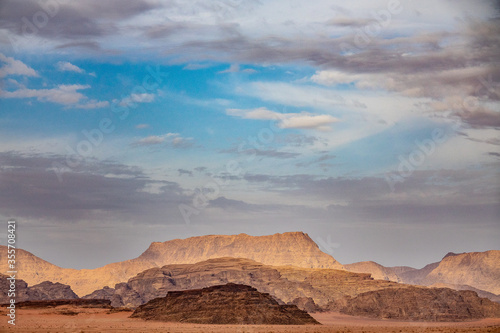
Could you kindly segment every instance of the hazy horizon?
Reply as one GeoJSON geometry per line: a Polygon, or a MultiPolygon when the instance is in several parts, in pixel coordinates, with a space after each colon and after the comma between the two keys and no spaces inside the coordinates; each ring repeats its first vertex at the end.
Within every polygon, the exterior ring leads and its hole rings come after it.
{"type": "Polygon", "coordinates": [[[356,4],[275,0],[266,2],[234,0],[180,2],[155,0],[117,1],[22,0],[1,2],[0,13],[0,244],[7,244],[7,219],[17,219],[17,246],[61,267],[92,268],[137,257],[153,242],[211,234],[263,235],[303,230],[327,253],[343,264],[370,260],[386,266],[406,265],[418,268],[441,259],[447,252],[477,252],[499,249],[500,232],[500,30],[498,1],[361,1],[356,4]]]}

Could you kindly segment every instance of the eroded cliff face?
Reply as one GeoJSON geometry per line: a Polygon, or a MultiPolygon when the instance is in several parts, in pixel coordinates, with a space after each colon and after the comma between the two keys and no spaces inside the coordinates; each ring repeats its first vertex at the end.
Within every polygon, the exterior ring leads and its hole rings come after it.
{"type": "Polygon", "coordinates": [[[350,315],[409,320],[438,321],[454,320],[455,321],[500,316],[500,305],[483,298],[478,297],[476,293],[471,291],[457,291],[445,288],[432,288],[411,286],[388,281],[374,280],[367,274],[353,273],[341,270],[297,268],[290,266],[267,266],[249,259],[235,258],[217,258],[194,264],[178,265],[167,265],[161,268],[149,269],[132,278],[126,283],[117,284],[114,289],[107,288],[93,293],[85,298],[100,298],[104,296],[111,301],[113,306],[139,307],[152,300],[163,297],[169,293],[233,283],[249,285],[261,292],[267,293],[279,304],[292,304],[305,311],[336,310],[350,315]]]}
{"type": "MultiPolygon", "coordinates": [[[[171,264],[185,264],[194,263],[209,259],[227,256],[252,259],[268,265],[290,265],[307,268],[329,268],[342,269],[342,265],[329,255],[323,253],[309,236],[301,232],[291,232],[266,236],[250,236],[245,234],[233,235],[215,235],[194,237],[186,239],[178,239],[160,243],[156,242],[151,244],[147,250],[137,258],[121,262],[114,263],[95,269],[85,269],[79,270],[62,268],[45,261],[26,251],[18,249],[17,257],[19,276],[31,285],[46,281],[58,282],[70,285],[75,292],[80,296],[86,295],[96,290],[107,286],[111,287],[120,282],[125,282],[138,273],[150,268],[171,264]]],[[[0,270],[7,271],[5,256],[7,252],[5,246],[0,246],[0,270]]]]}
{"type": "Polygon", "coordinates": [[[435,283],[446,283],[454,285],[466,285],[498,295],[500,294],[500,251],[496,250],[482,252],[473,252],[447,256],[440,262],[438,266],[425,276],[421,283],[427,285],[435,283]]]}
{"type": "Polygon", "coordinates": [[[395,289],[383,289],[360,294],[355,297],[346,297],[331,303],[329,309],[355,316],[360,316],[376,318],[421,321],[460,321],[493,317],[500,317],[500,305],[488,299],[478,297],[474,291],[457,291],[446,288],[428,288],[411,286],[407,288],[395,289]]]}
{"type": "Polygon", "coordinates": [[[267,293],[262,293],[249,286],[238,284],[227,284],[198,289],[183,291],[170,291],[166,297],[156,298],[137,308],[131,317],[161,321],[207,324],[240,324],[285,325],[320,324],[306,312],[298,309],[295,305],[281,305],[267,293]]]}
{"type": "Polygon", "coordinates": [[[217,258],[194,264],[174,265],[167,265],[160,268],[153,268],[140,273],[125,283],[117,284],[113,290],[108,288],[95,291],[84,298],[105,298],[111,300],[113,306],[119,306],[136,307],[154,298],[165,296],[169,290],[187,290],[228,283],[246,284],[256,288],[260,291],[268,293],[281,303],[293,303],[302,308],[310,308],[315,305],[323,307],[333,300],[348,295],[354,296],[362,292],[384,288],[400,288],[404,286],[389,281],[376,281],[370,278],[368,274],[360,274],[352,273],[342,270],[301,268],[290,266],[269,266],[249,259],[239,258],[217,258]],[[302,301],[309,298],[314,303],[302,301]]]}

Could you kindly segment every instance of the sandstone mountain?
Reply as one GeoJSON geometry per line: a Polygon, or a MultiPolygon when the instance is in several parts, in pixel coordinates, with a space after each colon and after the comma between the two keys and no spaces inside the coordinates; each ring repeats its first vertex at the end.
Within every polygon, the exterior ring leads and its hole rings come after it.
{"type": "MultiPolygon", "coordinates": [[[[59,283],[54,283],[47,281],[41,283],[30,287],[28,285],[23,279],[16,279],[15,284],[15,298],[16,302],[42,300],[71,299],[75,299],[79,297],[71,290],[70,286],[59,283]]],[[[4,304],[10,302],[9,292],[10,288],[10,281],[8,280],[6,275],[0,274],[0,304],[4,304]]]]}
{"type": "MultiPolygon", "coordinates": [[[[137,258],[121,262],[114,263],[95,269],[85,269],[79,270],[62,268],[41,259],[28,252],[18,249],[17,254],[17,261],[19,276],[31,285],[46,281],[58,282],[70,285],[78,295],[85,295],[106,286],[113,286],[120,282],[124,282],[138,273],[153,267],[159,267],[169,264],[185,264],[194,263],[209,259],[227,256],[252,259],[268,265],[289,265],[308,268],[328,268],[343,269],[342,265],[329,255],[322,252],[317,245],[308,235],[301,232],[289,232],[265,236],[250,236],[245,234],[233,235],[215,235],[203,236],[152,243],[148,249],[137,258]]],[[[0,271],[7,271],[6,246],[0,246],[0,271]]]]}
{"type": "Polygon", "coordinates": [[[329,255],[321,251],[316,243],[306,234],[302,232],[290,232],[265,236],[250,236],[245,234],[233,235],[211,235],[172,240],[161,243],[153,242],[150,246],[138,259],[151,262],[160,267],[167,264],[175,264],[179,263],[186,264],[195,263],[209,259],[223,257],[248,258],[269,265],[289,265],[308,268],[326,268],[343,269],[342,265],[329,255]]]}
{"type": "Polygon", "coordinates": [[[341,270],[329,269],[314,269],[289,266],[273,266],[265,265],[249,259],[239,258],[217,258],[194,264],[172,265],[167,265],[160,268],[152,268],[140,273],[125,283],[119,283],[113,288],[104,288],[84,297],[95,299],[103,298],[111,300],[111,305],[116,307],[123,306],[134,308],[152,299],[165,296],[168,291],[197,289],[221,284],[234,283],[249,285],[263,292],[268,293],[281,303],[294,303],[298,305],[306,306],[302,298],[310,298],[314,303],[308,302],[307,307],[315,306],[324,307],[332,300],[348,295],[354,296],[361,292],[386,288],[398,288],[405,287],[394,282],[382,281],[375,281],[366,274],[357,274],[341,270]]]}
{"type": "Polygon", "coordinates": [[[171,291],[164,297],[154,299],[136,309],[131,317],[162,321],[207,324],[230,324],[295,325],[320,324],[306,312],[298,309],[295,305],[281,305],[268,294],[260,292],[249,286],[238,284],[226,284],[200,289],[181,291],[171,291]]]}
{"type": "MultiPolygon", "coordinates": [[[[406,283],[410,284],[421,285],[423,280],[426,276],[436,268],[438,267],[439,263],[440,262],[435,262],[437,263],[432,263],[427,265],[420,269],[407,270],[400,273],[398,275],[399,278],[406,283]]],[[[394,268],[392,268],[394,272],[395,272],[394,268]]]]}
{"type": "Polygon", "coordinates": [[[488,251],[484,252],[473,252],[446,256],[435,269],[430,272],[421,282],[421,284],[429,285],[435,283],[446,283],[456,285],[467,285],[482,290],[496,294],[500,294],[500,251],[488,251]]]}
{"type": "Polygon", "coordinates": [[[498,301],[500,293],[500,251],[496,250],[481,252],[462,253],[462,254],[449,253],[439,262],[430,264],[421,269],[416,269],[408,267],[387,267],[371,262],[366,262],[344,265],[347,270],[357,272],[369,273],[376,279],[381,279],[417,285],[430,286],[432,285],[449,287],[458,290],[471,290],[494,301],[498,301]]]}
{"type": "Polygon", "coordinates": [[[384,280],[397,282],[401,282],[401,280],[396,272],[390,268],[381,265],[375,262],[371,261],[366,261],[350,264],[344,265],[345,269],[351,272],[360,273],[370,273],[373,278],[379,280],[384,280]]]}
{"type": "Polygon", "coordinates": [[[409,287],[401,289],[385,289],[363,293],[353,298],[348,297],[330,304],[330,309],[354,316],[360,316],[376,318],[421,321],[459,321],[495,317],[500,317],[500,304],[496,303],[484,298],[479,298],[474,291],[457,291],[446,288],[409,287]]]}
{"type": "Polygon", "coordinates": [[[500,305],[478,297],[476,292],[411,286],[388,281],[374,280],[367,274],[362,274],[330,269],[312,269],[287,266],[268,266],[248,259],[236,258],[217,258],[194,264],[184,265],[170,265],[147,270],[130,279],[127,283],[117,284],[114,289],[106,288],[95,292],[85,298],[106,298],[115,306],[139,307],[150,300],[163,297],[174,291],[190,290],[230,283],[250,285],[260,291],[267,293],[280,304],[293,304],[304,311],[340,310],[347,314],[371,316],[378,318],[395,318],[409,320],[460,320],[480,318],[487,316],[495,316],[500,305]],[[430,304],[430,310],[420,311],[422,307],[427,306],[426,301],[430,304]]]}

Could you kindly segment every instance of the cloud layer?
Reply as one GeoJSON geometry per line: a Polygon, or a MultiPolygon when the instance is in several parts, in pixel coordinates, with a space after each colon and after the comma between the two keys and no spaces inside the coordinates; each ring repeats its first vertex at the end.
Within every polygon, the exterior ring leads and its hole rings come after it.
{"type": "Polygon", "coordinates": [[[327,131],[331,129],[330,125],[339,121],[339,120],[329,115],[317,115],[306,112],[296,113],[280,113],[268,110],[264,107],[248,110],[236,109],[227,109],[226,113],[231,116],[239,117],[244,119],[265,120],[274,120],[277,122],[277,126],[284,129],[288,128],[307,129],[312,129],[322,131],[327,131]]]}

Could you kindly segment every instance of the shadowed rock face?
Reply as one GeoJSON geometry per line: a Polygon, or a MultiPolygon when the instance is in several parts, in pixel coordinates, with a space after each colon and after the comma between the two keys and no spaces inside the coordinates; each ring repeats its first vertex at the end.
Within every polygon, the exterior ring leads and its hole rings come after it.
{"type": "MultiPolygon", "coordinates": [[[[146,269],[163,266],[169,264],[191,264],[213,258],[228,257],[248,258],[270,265],[290,265],[307,268],[329,268],[342,269],[342,265],[329,255],[321,251],[317,245],[307,234],[300,232],[290,232],[265,236],[250,236],[245,234],[233,235],[210,235],[152,243],[148,249],[137,258],[121,262],[114,263],[94,269],[85,269],[79,270],[62,268],[45,261],[26,251],[19,249],[17,253],[19,277],[31,285],[46,281],[58,282],[70,285],[75,292],[80,296],[89,294],[98,289],[125,281],[146,269]]],[[[0,271],[7,271],[6,246],[0,246],[0,271]]]]}
{"type": "Polygon", "coordinates": [[[49,281],[46,281],[28,288],[27,292],[28,300],[44,300],[67,299],[75,299],[79,297],[72,291],[70,286],[59,283],[53,283],[49,281]]]}
{"type": "Polygon", "coordinates": [[[148,320],[208,324],[252,324],[275,325],[302,325],[319,323],[306,312],[298,309],[295,305],[281,305],[267,293],[261,293],[249,286],[238,284],[227,284],[207,288],[183,291],[172,291],[162,298],[157,298],[137,308],[131,317],[140,318],[148,320]]]}
{"type": "MultiPolygon", "coordinates": [[[[17,278],[15,283],[16,287],[15,291],[16,295],[16,302],[28,301],[43,300],[70,299],[75,299],[79,297],[71,290],[70,286],[59,283],[53,283],[48,281],[29,287],[25,281],[17,278]]],[[[8,295],[10,287],[10,283],[7,279],[8,276],[0,274],[0,304],[4,304],[9,302],[11,298],[8,295]]]]}
{"type": "Polygon", "coordinates": [[[500,305],[485,298],[479,298],[474,291],[457,291],[446,288],[428,288],[411,286],[403,289],[385,289],[363,293],[353,298],[349,297],[337,301],[329,305],[329,309],[355,316],[378,318],[419,321],[457,321],[495,317],[500,317],[500,305]]]}

